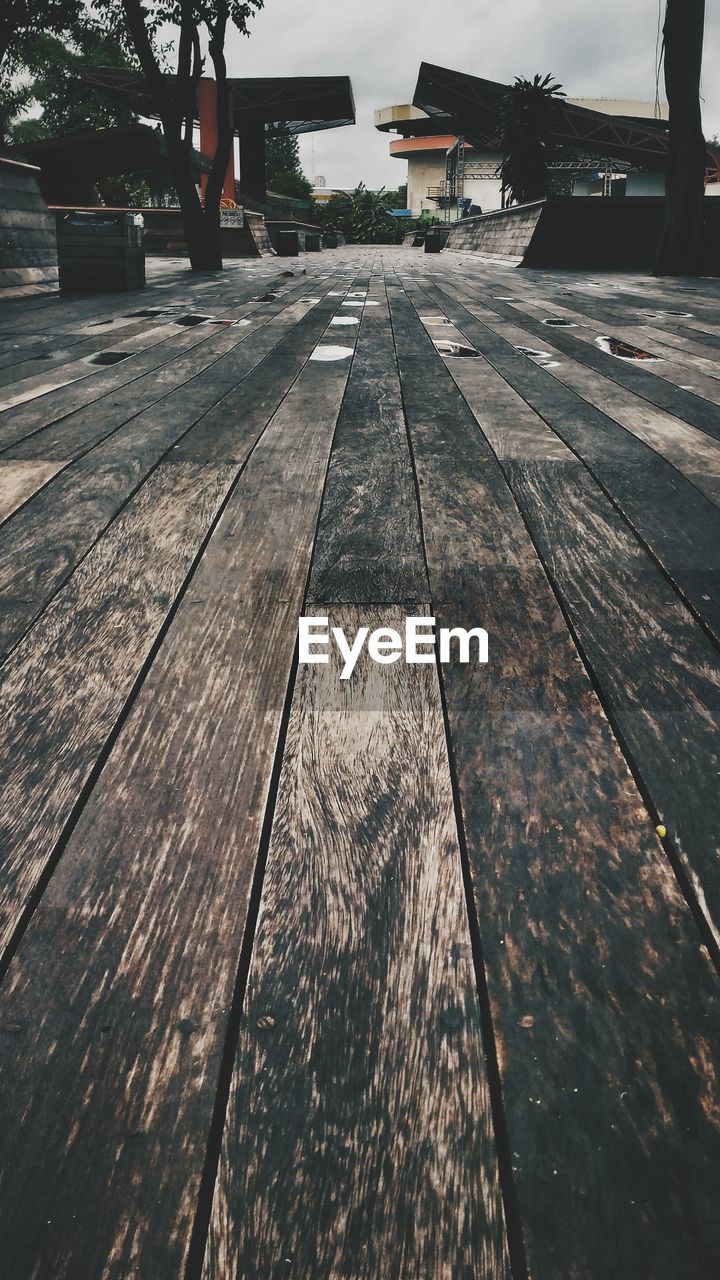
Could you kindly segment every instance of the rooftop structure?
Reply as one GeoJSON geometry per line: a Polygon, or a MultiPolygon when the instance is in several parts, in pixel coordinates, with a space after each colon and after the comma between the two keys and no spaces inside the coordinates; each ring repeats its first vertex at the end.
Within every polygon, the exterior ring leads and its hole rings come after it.
{"type": "MultiPolygon", "coordinates": [[[[160,130],[143,123],[98,130],[86,130],[70,135],[24,142],[12,149],[12,154],[25,157],[38,167],[40,188],[49,205],[81,204],[90,205],[99,202],[95,183],[98,179],[133,172],[166,174],[169,181],[165,141],[160,130]]],[[[210,170],[210,159],[199,151],[193,151],[193,161],[198,179],[210,170]]]]}
{"type": "MultiPolygon", "coordinates": [[[[374,123],[380,131],[401,135],[390,144],[390,156],[408,161],[408,203],[415,213],[443,210],[448,220],[470,211],[490,212],[502,207],[503,195],[499,172],[500,157],[496,143],[501,103],[510,86],[422,63],[412,104],[398,104],[377,110],[374,123]]],[[[619,186],[629,194],[661,194],[664,189],[664,171],[667,152],[667,106],[634,100],[566,98],[559,109],[558,138],[566,153],[557,166],[571,177],[573,194],[619,194],[619,186]]]]}
{"type": "MultiPolygon", "coordinates": [[[[231,78],[232,123],[239,140],[240,168],[240,192],[243,197],[264,204],[266,195],[265,162],[265,139],[281,133],[301,134],[355,124],[355,107],[350,79],[346,76],[231,78]]],[[[141,75],[111,68],[87,67],[83,73],[85,81],[109,96],[133,106],[141,114],[154,119],[157,115],[155,102],[141,75]]],[[[204,76],[200,81],[194,111],[200,126],[200,149],[205,154],[214,155],[216,139],[215,81],[204,76]]],[[[234,159],[231,155],[225,186],[225,196],[231,200],[235,198],[234,159]]]]}

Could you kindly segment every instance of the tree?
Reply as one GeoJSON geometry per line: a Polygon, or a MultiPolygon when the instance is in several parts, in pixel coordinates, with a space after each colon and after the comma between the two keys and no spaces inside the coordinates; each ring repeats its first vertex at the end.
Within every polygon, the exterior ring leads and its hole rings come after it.
{"type": "Polygon", "coordinates": [[[546,198],[549,193],[549,168],[561,149],[552,143],[552,131],[564,94],[559,84],[553,82],[551,74],[544,77],[535,75],[532,81],[518,76],[501,101],[497,144],[502,156],[500,176],[511,203],[524,203],[546,198]]]}
{"type": "MultiPolygon", "coordinates": [[[[11,121],[26,106],[29,99],[27,87],[18,83],[17,77],[22,65],[22,51],[28,39],[37,34],[39,22],[37,0],[4,0],[0,6],[0,146],[6,145],[11,121]]],[[[45,0],[41,19],[43,33],[60,35],[69,32],[82,16],[85,0],[45,0]]]]}
{"type": "Polygon", "coordinates": [[[266,144],[266,175],[267,187],[274,192],[298,199],[308,200],[312,193],[312,185],[303,172],[299,157],[299,145],[297,136],[290,133],[284,125],[274,136],[268,138],[266,144]]]}
{"type": "Polygon", "coordinates": [[[323,207],[321,214],[322,226],[328,229],[333,227],[342,231],[349,243],[375,244],[397,244],[402,238],[402,229],[389,210],[385,189],[370,191],[361,182],[351,195],[335,196],[323,207]]]}
{"type": "Polygon", "coordinates": [[[701,265],[706,147],[703,136],[700,100],[700,86],[704,30],[705,0],[667,0],[663,33],[663,47],[666,94],[669,106],[669,146],[666,180],[665,218],[654,271],[659,275],[697,275],[701,265]]]}
{"type": "Polygon", "coordinates": [[[134,49],[163,130],[170,169],[180,205],[191,266],[195,270],[221,270],[220,200],[234,138],[231,117],[231,93],[225,57],[225,44],[228,26],[233,24],[240,33],[248,35],[247,24],[252,14],[262,7],[263,0],[99,0],[111,22],[121,20],[134,49]],[[208,53],[214,71],[217,99],[217,145],[202,202],[196,190],[192,162],[193,130],[199,81],[204,69],[201,35],[206,34],[208,53]],[[157,47],[168,26],[176,32],[175,70],[169,68],[165,50],[157,47]]]}
{"type": "Polygon", "coordinates": [[[139,117],[130,107],[110,102],[85,83],[80,73],[84,64],[132,69],[133,64],[126,50],[115,36],[93,21],[76,24],[64,35],[42,32],[27,36],[19,45],[16,55],[16,67],[32,77],[24,89],[23,107],[34,103],[41,108],[40,115],[13,122],[9,131],[13,143],[74,133],[88,129],[107,128],[134,123],[139,117]]]}
{"type": "Polygon", "coordinates": [[[405,209],[407,206],[407,183],[395,189],[389,189],[384,191],[384,199],[386,206],[389,210],[398,209],[405,209]]]}

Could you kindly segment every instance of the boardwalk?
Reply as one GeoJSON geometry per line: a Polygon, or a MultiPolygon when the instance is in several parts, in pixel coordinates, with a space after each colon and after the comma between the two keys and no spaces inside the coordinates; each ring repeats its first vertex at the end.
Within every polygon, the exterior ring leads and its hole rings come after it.
{"type": "Polygon", "coordinates": [[[708,1280],[720,1273],[720,768],[718,764],[720,601],[720,284],[514,271],[457,254],[352,247],[296,259],[233,264],[223,276],[196,280],[172,263],[157,269],[143,294],[4,302],[0,316],[1,1000],[0,1250],[3,1280],[708,1280]],[[328,616],[334,627],[401,627],[407,614],[489,632],[488,665],[376,664],[363,655],[349,681],[332,665],[297,664],[299,615],[328,616]]]}

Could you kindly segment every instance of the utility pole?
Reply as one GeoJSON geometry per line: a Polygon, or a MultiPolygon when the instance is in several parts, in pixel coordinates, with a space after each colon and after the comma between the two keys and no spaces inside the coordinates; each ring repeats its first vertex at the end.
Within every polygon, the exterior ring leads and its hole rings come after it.
{"type": "Polygon", "coordinates": [[[706,146],[702,130],[700,87],[704,31],[705,0],[667,0],[663,36],[665,83],[669,109],[669,150],[666,180],[665,221],[654,271],[659,275],[695,275],[701,269],[701,256],[706,146]]]}

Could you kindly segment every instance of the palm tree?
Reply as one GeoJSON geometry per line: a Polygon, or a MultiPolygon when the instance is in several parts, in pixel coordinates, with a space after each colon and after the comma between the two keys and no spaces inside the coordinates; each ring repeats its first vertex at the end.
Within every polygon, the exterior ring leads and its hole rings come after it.
{"type": "Polygon", "coordinates": [[[663,36],[665,83],[669,109],[669,149],[666,184],[665,221],[654,272],[660,275],[693,275],[700,271],[706,146],[702,130],[700,87],[704,30],[705,0],[667,0],[663,36]]]}
{"type": "Polygon", "coordinates": [[[342,197],[333,198],[325,207],[324,224],[340,227],[350,243],[375,244],[396,244],[403,236],[397,220],[390,211],[391,196],[383,188],[377,191],[368,190],[362,182],[352,193],[342,197]]]}
{"type": "Polygon", "coordinates": [[[552,130],[562,100],[565,96],[559,84],[553,82],[551,74],[543,77],[535,75],[532,81],[518,76],[502,100],[497,144],[502,156],[500,171],[503,188],[508,192],[511,203],[522,203],[546,198],[549,188],[549,167],[558,152],[557,146],[551,142],[552,130]]]}

